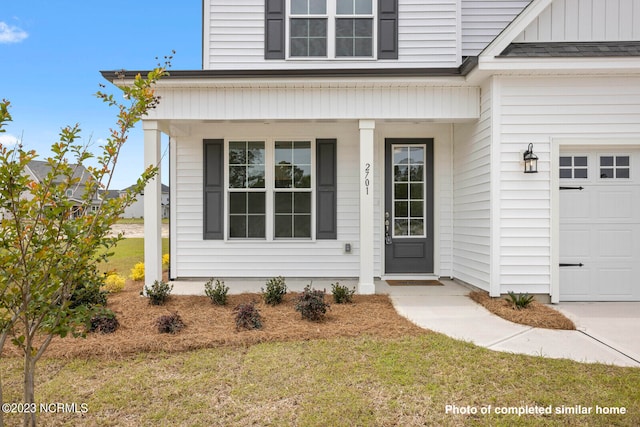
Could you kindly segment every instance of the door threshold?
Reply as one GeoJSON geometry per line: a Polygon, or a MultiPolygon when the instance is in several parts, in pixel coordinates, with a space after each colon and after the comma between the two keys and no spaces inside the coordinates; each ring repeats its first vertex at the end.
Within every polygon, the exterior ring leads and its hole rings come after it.
{"type": "Polygon", "coordinates": [[[389,280],[439,280],[439,276],[432,274],[392,274],[388,275],[383,275],[380,279],[384,281],[389,280]]]}

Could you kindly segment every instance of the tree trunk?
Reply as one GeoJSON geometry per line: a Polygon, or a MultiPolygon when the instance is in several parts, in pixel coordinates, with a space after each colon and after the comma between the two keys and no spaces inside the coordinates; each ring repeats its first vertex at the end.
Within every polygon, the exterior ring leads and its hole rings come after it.
{"type": "Polygon", "coordinates": [[[36,361],[31,352],[32,348],[29,341],[26,347],[24,362],[24,399],[23,403],[30,409],[33,408],[33,411],[25,411],[24,415],[23,424],[24,427],[36,427],[36,422],[35,403],[34,390],[35,384],[34,380],[35,374],[35,363],[36,361]]]}

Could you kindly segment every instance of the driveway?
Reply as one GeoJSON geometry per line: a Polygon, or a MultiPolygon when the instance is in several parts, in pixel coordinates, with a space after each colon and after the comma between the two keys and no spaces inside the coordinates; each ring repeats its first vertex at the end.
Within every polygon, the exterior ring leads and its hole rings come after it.
{"type": "Polygon", "coordinates": [[[640,302],[566,302],[553,306],[574,321],[578,330],[611,347],[640,363],[640,302]]]}

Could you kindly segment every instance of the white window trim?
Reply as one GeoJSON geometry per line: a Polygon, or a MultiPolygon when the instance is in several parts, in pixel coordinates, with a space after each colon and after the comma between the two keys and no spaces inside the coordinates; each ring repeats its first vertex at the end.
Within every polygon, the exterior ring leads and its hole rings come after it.
{"type": "Polygon", "coordinates": [[[253,137],[224,138],[224,242],[283,242],[287,243],[296,242],[308,243],[316,241],[316,137],[301,136],[253,137]],[[275,183],[275,141],[310,141],[311,160],[311,238],[275,238],[275,209],[274,205],[275,183]],[[265,143],[265,189],[256,189],[256,191],[265,191],[265,238],[230,238],[229,233],[229,181],[229,142],[260,141],[265,143]]]}
{"type": "Polygon", "coordinates": [[[326,0],[327,9],[325,14],[291,15],[291,0],[286,0],[285,39],[285,56],[288,61],[370,61],[377,60],[377,44],[378,28],[376,16],[378,16],[377,9],[377,0],[372,0],[372,13],[369,15],[339,15],[336,13],[337,5],[337,0],[326,0]],[[327,56],[323,57],[317,56],[309,57],[295,56],[291,56],[290,51],[290,22],[292,18],[312,19],[317,18],[322,18],[327,20],[327,56]],[[336,19],[343,18],[347,19],[356,18],[372,18],[372,57],[351,56],[343,57],[336,57],[336,19]]]}
{"type": "MultiPolygon", "coordinates": [[[[593,163],[590,155],[586,153],[573,153],[575,152],[567,153],[559,153],[559,157],[572,157],[572,165],[570,169],[572,172],[572,178],[558,178],[562,181],[569,181],[567,180],[586,182],[591,181],[593,174],[592,167],[593,163]],[[576,166],[573,163],[575,157],[587,157],[587,166],[578,166],[577,168],[587,170],[587,178],[574,178],[576,166]]],[[[569,167],[560,166],[560,160],[558,160],[558,172],[562,169],[569,169],[569,167]]]]}
{"type": "Polygon", "coordinates": [[[597,174],[595,175],[600,182],[629,182],[633,180],[633,172],[632,161],[633,157],[631,153],[623,152],[598,152],[597,155],[597,161],[595,166],[597,169],[597,174]],[[610,167],[606,166],[602,167],[600,163],[602,157],[614,157],[614,165],[610,167]],[[600,174],[602,168],[609,168],[614,170],[614,177],[608,178],[602,178],[600,174]],[[629,166],[617,166],[617,157],[629,157],[629,166]],[[629,178],[617,178],[617,169],[629,169],[629,178]]]}

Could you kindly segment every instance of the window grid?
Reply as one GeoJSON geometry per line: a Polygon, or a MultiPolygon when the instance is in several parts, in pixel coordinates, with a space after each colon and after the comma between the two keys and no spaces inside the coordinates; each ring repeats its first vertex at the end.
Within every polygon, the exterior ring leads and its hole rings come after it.
{"type": "Polygon", "coordinates": [[[560,157],[560,173],[559,177],[562,179],[588,179],[588,157],[584,155],[569,155],[560,157]]]}
{"type": "Polygon", "coordinates": [[[599,157],[600,173],[600,179],[630,179],[630,155],[602,155],[599,157]]]}
{"type": "Polygon", "coordinates": [[[311,178],[312,172],[311,141],[275,141],[274,180],[274,238],[296,238],[311,239],[312,187],[311,178]]]}
{"type": "Polygon", "coordinates": [[[288,39],[289,57],[298,59],[307,58],[373,58],[375,54],[374,47],[375,43],[375,5],[373,0],[289,0],[288,39]]]}
{"type": "Polygon", "coordinates": [[[393,148],[393,187],[392,191],[393,209],[394,237],[425,237],[425,217],[426,213],[425,204],[425,193],[426,189],[425,174],[425,146],[417,145],[400,146],[396,144],[393,148]]]}
{"type": "Polygon", "coordinates": [[[265,185],[265,141],[260,141],[229,141],[228,162],[229,181],[228,186],[228,228],[229,238],[266,238],[266,215],[265,202],[266,198],[265,185]]]}

